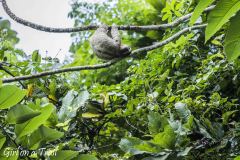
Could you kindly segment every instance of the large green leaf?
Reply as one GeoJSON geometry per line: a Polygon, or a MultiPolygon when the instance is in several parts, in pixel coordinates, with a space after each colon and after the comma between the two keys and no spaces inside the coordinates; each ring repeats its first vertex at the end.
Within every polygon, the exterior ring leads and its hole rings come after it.
{"type": "Polygon", "coordinates": [[[221,0],[221,1],[217,3],[216,7],[211,11],[208,17],[208,24],[205,33],[206,36],[205,41],[207,41],[228,21],[240,8],[240,1],[238,0],[221,0]]]}
{"type": "Polygon", "coordinates": [[[11,107],[15,105],[23,99],[26,94],[26,91],[18,88],[17,86],[13,85],[5,85],[0,88],[0,109],[6,109],[11,107]]]}
{"type": "Polygon", "coordinates": [[[169,124],[168,123],[167,118],[163,116],[156,112],[150,112],[148,116],[148,128],[151,134],[158,134],[158,133],[163,131],[165,126],[169,124]]]}
{"type": "Polygon", "coordinates": [[[158,134],[154,136],[154,138],[152,142],[153,142],[159,145],[164,148],[168,149],[172,149],[174,147],[176,140],[176,136],[173,129],[172,129],[170,125],[168,125],[164,128],[164,132],[160,133],[158,133],[158,134]]]}
{"type": "Polygon", "coordinates": [[[95,156],[88,154],[82,154],[77,157],[72,160],[98,160],[95,156]]]}
{"type": "Polygon", "coordinates": [[[62,102],[62,106],[58,113],[58,117],[60,121],[60,122],[64,122],[76,116],[76,113],[79,108],[83,106],[88,99],[89,98],[89,94],[88,91],[83,91],[78,94],[79,93],[73,90],[70,90],[63,99],[62,102]]]}
{"type": "Polygon", "coordinates": [[[192,15],[189,23],[191,24],[189,25],[193,25],[196,21],[198,18],[202,13],[206,7],[207,7],[215,1],[216,0],[200,0],[200,1],[196,7],[194,11],[193,15],[192,15]]]}
{"type": "Polygon", "coordinates": [[[36,149],[41,145],[47,142],[50,142],[56,140],[60,138],[65,134],[54,129],[52,129],[42,125],[28,137],[26,138],[28,139],[23,139],[24,141],[22,142],[20,142],[31,149],[36,149]]]}
{"type": "Polygon", "coordinates": [[[52,104],[48,104],[48,105],[41,109],[41,113],[40,115],[33,118],[29,120],[22,124],[17,124],[15,128],[15,133],[17,134],[18,138],[19,138],[26,135],[31,133],[36,130],[39,126],[45,123],[46,121],[50,116],[53,110],[53,106],[52,104]]]}
{"type": "Polygon", "coordinates": [[[63,151],[58,151],[56,155],[50,157],[51,160],[70,160],[77,156],[79,153],[75,151],[67,150],[61,150],[63,151]]]}
{"type": "Polygon", "coordinates": [[[25,105],[19,105],[12,107],[8,112],[7,117],[7,121],[11,124],[16,124],[23,123],[28,120],[41,114],[41,112],[39,111],[35,111],[29,107],[25,105]]]}
{"type": "Polygon", "coordinates": [[[135,155],[147,153],[158,153],[162,151],[162,147],[155,143],[155,144],[149,141],[145,141],[140,139],[136,137],[127,137],[129,138],[124,138],[120,140],[119,146],[123,151],[128,153],[132,155],[135,155]]]}
{"type": "Polygon", "coordinates": [[[240,13],[238,13],[235,17],[231,19],[230,27],[229,27],[225,40],[224,45],[224,49],[228,59],[231,60],[233,60],[237,58],[240,54],[240,13]]]}

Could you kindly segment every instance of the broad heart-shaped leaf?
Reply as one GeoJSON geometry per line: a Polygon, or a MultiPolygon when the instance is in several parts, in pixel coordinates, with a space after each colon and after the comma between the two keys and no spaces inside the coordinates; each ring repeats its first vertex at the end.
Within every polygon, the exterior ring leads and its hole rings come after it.
{"type": "Polygon", "coordinates": [[[28,120],[41,114],[41,112],[39,111],[35,111],[29,107],[25,105],[17,105],[13,107],[8,111],[7,118],[8,123],[12,124],[16,124],[23,123],[28,120]]]}
{"type": "Polygon", "coordinates": [[[39,126],[45,123],[46,121],[50,116],[53,110],[53,105],[51,104],[49,104],[43,108],[41,108],[41,113],[40,115],[33,118],[29,120],[24,123],[20,124],[16,124],[15,128],[15,132],[18,137],[19,138],[26,135],[31,133],[36,130],[39,126]]]}
{"type": "Polygon", "coordinates": [[[189,24],[192,25],[193,25],[202,13],[206,7],[207,7],[215,1],[216,0],[200,0],[200,1],[194,10],[193,15],[191,17],[189,24]]]}
{"type": "Polygon", "coordinates": [[[79,153],[77,151],[65,150],[60,150],[62,151],[58,151],[56,154],[56,155],[50,157],[51,160],[70,160],[77,156],[79,153]]]}
{"type": "Polygon", "coordinates": [[[209,40],[227,21],[239,10],[240,10],[240,1],[238,0],[220,0],[217,4],[215,8],[211,11],[208,17],[208,24],[205,33],[206,37],[205,38],[205,42],[209,40]]]}
{"type": "Polygon", "coordinates": [[[26,91],[18,88],[17,86],[13,85],[5,85],[0,88],[0,109],[6,109],[11,107],[15,105],[23,99],[26,94],[26,91]]]}
{"type": "Polygon", "coordinates": [[[229,60],[233,60],[237,58],[240,54],[240,12],[238,12],[238,14],[234,17],[231,20],[230,26],[227,33],[224,44],[224,50],[228,59],[229,60]]]}
{"type": "Polygon", "coordinates": [[[49,142],[56,140],[60,138],[65,134],[54,129],[52,129],[42,125],[43,126],[41,126],[29,136],[26,136],[22,138],[24,139],[20,139],[22,145],[33,150],[37,149],[40,146],[38,145],[43,145],[44,143],[49,142]]]}

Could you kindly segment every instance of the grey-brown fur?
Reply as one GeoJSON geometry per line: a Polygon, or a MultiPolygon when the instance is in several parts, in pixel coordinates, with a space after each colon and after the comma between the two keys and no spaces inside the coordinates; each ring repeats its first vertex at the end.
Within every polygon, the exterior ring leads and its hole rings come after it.
{"type": "Polygon", "coordinates": [[[100,59],[107,60],[111,60],[111,59],[123,57],[129,55],[131,49],[127,46],[125,45],[121,45],[121,39],[117,26],[113,25],[110,32],[108,29],[108,26],[106,25],[101,25],[90,38],[90,43],[92,48],[94,52],[100,59]]]}

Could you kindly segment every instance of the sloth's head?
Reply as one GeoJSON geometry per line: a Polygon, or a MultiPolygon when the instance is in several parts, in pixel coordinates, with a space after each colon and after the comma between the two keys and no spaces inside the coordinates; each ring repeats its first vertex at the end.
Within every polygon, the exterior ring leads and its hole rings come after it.
{"type": "Polygon", "coordinates": [[[108,33],[108,29],[109,27],[105,24],[104,24],[100,25],[100,26],[97,30],[101,32],[108,33]]]}

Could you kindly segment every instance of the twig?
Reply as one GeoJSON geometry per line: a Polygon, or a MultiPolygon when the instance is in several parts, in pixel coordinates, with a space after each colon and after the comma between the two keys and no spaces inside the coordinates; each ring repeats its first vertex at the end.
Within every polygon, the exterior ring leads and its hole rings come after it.
{"type": "MultiPolygon", "coordinates": [[[[11,18],[15,21],[21,24],[32,28],[38,30],[47,32],[62,33],[67,33],[83,31],[88,30],[93,30],[99,27],[98,25],[80,26],[81,27],[71,28],[54,28],[48,27],[31,22],[23,19],[14,14],[7,5],[6,0],[2,0],[2,5],[5,11],[9,16],[11,18]]],[[[166,24],[156,25],[138,26],[123,25],[118,27],[119,30],[132,30],[136,31],[153,30],[160,30],[170,28],[172,28],[183,22],[187,20],[191,17],[193,13],[189,13],[189,14],[183,16],[170,23],[166,24]]],[[[206,12],[212,10],[215,6],[213,5],[203,10],[206,12]]]]}
{"type": "Polygon", "coordinates": [[[108,147],[118,145],[118,143],[112,143],[110,144],[98,147],[93,148],[93,150],[97,150],[108,147]]]}
{"type": "Polygon", "coordinates": [[[163,46],[174,40],[185,33],[190,31],[193,30],[206,27],[208,25],[206,24],[200,24],[202,25],[197,25],[190,27],[185,28],[175,34],[168,38],[160,42],[153,45],[148,46],[146,47],[140,48],[136,50],[134,50],[134,53],[138,53],[146,51],[150,51],[152,50],[163,46]]]}
{"type": "MultiPolygon", "coordinates": [[[[15,75],[7,69],[1,65],[3,65],[4,64],[0,62],[0,70],[2,70],[8,74],[9,75],[13,77],[15,77],[15,75]]],[[[26,89],[26,87],[20,80],[18,81],[23,88],[26,89]]]]}
{"type": "MultiPolygon", "coordinates": [[[[108,62],[100,64],[85,66],[70,67],[70,68],[57,69],[49,71],[38,73],[37,74],[21,76],[4,79],[3,80],[2,79],[3,83],[8,83],[21,80],[26,80],[38,78],[46,76],[53,75],[61,73],[77,71],[86,70],[92,70],[109,67],[110,66],[123,59],[126,58],[125,56],[124,58],[114,59],[108,62]]],[[[137,49],[131,52],[130,57],[131,55],[143,52],[150,51],[163,46],[174,40],[185,33],[189,31],[206,27],[206,24],[200,24],[202,25],[197,25],[190,27],[188,27],[180,31],[168,38],[160,42],[153,45],[137,49]]]]}
{"type": "Polygon", "coordinates": [[[126,117],[125,119],[126,123],[132,128],[140,133],[145,134],[143,135],[147,134],[143,131],[139,129],[131,124],[130,123],[127,119],[126,117]]]}

